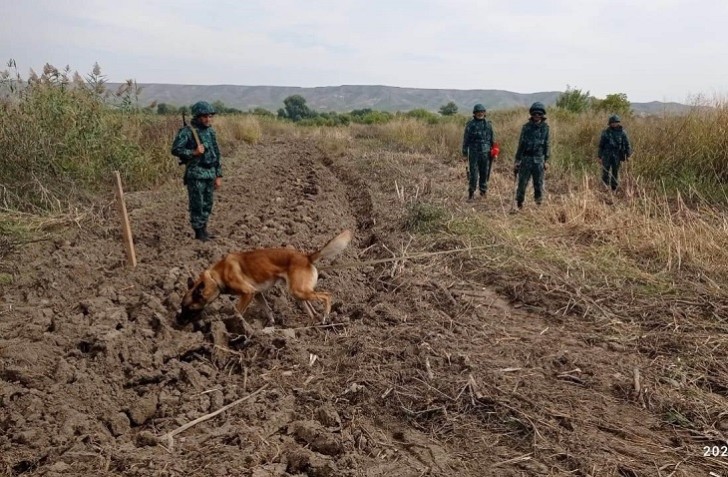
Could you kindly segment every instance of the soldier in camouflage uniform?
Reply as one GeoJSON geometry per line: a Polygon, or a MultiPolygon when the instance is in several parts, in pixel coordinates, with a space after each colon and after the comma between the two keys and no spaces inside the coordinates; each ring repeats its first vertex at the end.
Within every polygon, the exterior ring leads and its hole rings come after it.
{"type": "Polygon", "coordinates": [[[631,145],[626,133],[621,125],[621,121],[619,115],[612,115],[608,121],[608,127],[602,132],[599,144],[598,158],[602,166],[602,180],[606,187],[611,187],[612,192],[616,190],[618,186],[618,177],[620,162],[628,160],[632,153],[631,145]]]}
{"type": "Polygon", "coordinates": [[[494,133],[491,123],[485,119],[486,109],[482,104],[476,104],[473,109],[473,118],[466,123],[464,134],[462,148],[462,153],[470,163],[468,168],[469,178],[468,201],[473,201],[476,188],[478,186],[481,196],[485,196],[487,191],[492,159],[490,154],[494,141],[494,133]]]}
{"type": "Polygon", "coordinates": [[[529,180],[533,179],[534,197],[537,204],[541,204],[543,194],[544,172],[546,168],[546,164],[550,156],[550,148],[549,127],[545,120],[546,109],[541,102],[536,102],[529,108],[530,120],[522,127],[515,162],[514,172],[518,177],[518,185],[516,195],[517,208],[521,209],[525,198],[525,193],[529,180]]]}
{"type": "Polygon", "coordinates": [[[214,108],[207,102],[201,101],[194,104],[191,108],[193,118],[189,126],[181,128],[174,139],[171,151],[173,155],[180,159],[180,163],[185,165],[184,183],[188,191],[190,221],[195,233],[195,240],[206,241],[212,238],[207,230],[207,224],[213,205],[213,190],[220,187],[222,174],[221,165],[221,156],[216,138],[215,132],[211,125],[212,117],[215,113],[214,108]],[[196,131],[200,144],[196,140],[192,128],[196,131]]]}

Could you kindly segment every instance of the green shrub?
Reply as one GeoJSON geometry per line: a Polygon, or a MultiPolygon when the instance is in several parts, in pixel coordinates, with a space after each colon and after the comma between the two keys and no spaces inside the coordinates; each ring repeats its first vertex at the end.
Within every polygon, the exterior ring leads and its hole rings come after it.
{"type": "Polygon", "coordinates": [[[114,170],[120,171],[127,189],[142,188],[158,182],[175,168],[176,164],[169,154],[169,145],[175,130],[177,118],[144,114],[127,101],[136,93],[127,89],[120,109],[110,102],[111,95],[103,94],[102,85],[85,82],[77,75],[71,80],[67,70],[61,72],[47,64],[42,75],[31,74],[29,81],[24,81],[17,75],[10,81],[11,75],[5,72],[0,79],[0,87],[5,93],[0,111],[0,143],[4,145],[0,158],[0,199],[10,208],[38,211],[58,210],[65,203],[88,200],[95,193],[112,190],[114,170]]]}
{"type": "Polygon", "coordinates": [[[429,124],[438,124],[440,117],[436,114],[424,109],[414,109],[403,114],[404,117],[416,119],[423,121],[429,124]]]}
{"type": "Polygon", "coordinates": [[[420,201],[409,203],[407,207],[407,212],[405,220],[405,229],[409,231],[421,233],[430,233],[440,229],[443,225],[447,216],[447,211],[440,206],[420,201]]]}

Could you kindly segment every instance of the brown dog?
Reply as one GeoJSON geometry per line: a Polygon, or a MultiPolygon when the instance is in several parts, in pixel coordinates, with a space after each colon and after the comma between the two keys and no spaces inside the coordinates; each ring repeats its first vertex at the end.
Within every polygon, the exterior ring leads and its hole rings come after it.
{"type": "Polygon", "coordinates": [[[292,249],[284,248],[269,248],[229,254],[209,268],[201,273],[197,280],[188,279],[188,290],[182,300],[181,309],[177,316],[178,323],[186,323],[195,318],[205,306],[223,293],[241,296],[235,308],[242,315],[251,301],[257,294],[266,290],[280,281],[285,280],[292,295],[303,302],[309,315],[313,317],[314,313],[310,301],[321,301],[324,306],[324,323],[331,309],[331,299],[328,293],[314,291],[318,278],[318,271],[314,265],[319,259],[333,257],[345,249],[351,241],[352,235],[348,229],[330,241],[320,250],[308,255],[292,249]]]}

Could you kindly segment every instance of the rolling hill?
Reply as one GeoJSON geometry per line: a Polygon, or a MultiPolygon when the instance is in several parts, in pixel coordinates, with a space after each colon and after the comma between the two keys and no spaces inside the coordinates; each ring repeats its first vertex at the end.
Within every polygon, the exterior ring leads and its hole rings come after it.
{"type": "MultiPolygon", "coordinates": [[[[320,111],[346,112],[356,109],[368,108],[385,111],[405,111],[421,108],[436,112],[443,105],[453,100],[461,112],[470,110],[475,103],[482,103],[489,109],[505,109],[517,107],[526,107],[535,101],[541,101],[548,106],[553,104],[562,92],[556,91],[529,93],[519,93],[501,90],[468,90],[405,88],[376,85],[350,85],[304,88],[300,87],[223,85],[140,84],[141,90],[140,100],[144,105],[155,101],[178,106],[191,104],[199,100],[222,101],[225,105],[247,111],[259,107],[275,112],[282,106],[284,98],[296,94],[304,97],[311,108],[320,111]]],[[[677,103],[654,102],[631,104],[635,112],[652,114],[664,111],[677,112],[686,110],[689,106],[677,103]]],[[[109,84],[111,89],[115,89],[118,84],[109,84]]]]}

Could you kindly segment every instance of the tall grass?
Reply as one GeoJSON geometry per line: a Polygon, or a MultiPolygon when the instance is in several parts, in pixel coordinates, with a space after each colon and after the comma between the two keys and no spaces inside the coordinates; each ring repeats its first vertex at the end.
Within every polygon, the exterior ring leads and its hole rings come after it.
{"type": "Polygon", "coordinates": [[[261,139],[263,134],[263,128],[261,125],[261,119],[252,115],[236,115],[234,116],[219,116],[215,118],[214,127],[216,131],[218,139],[222,146],[233,147],[241,142],[252,144],[258,143],[261,139]]]}
{"type": "Polygon", "coordinates": [[[119,170],[129,188],[140,188],[154,184],[174,169],[175,165],[169,155],[169,143],[175,127],[172,119],[109,108],[98,93],[78,82],[70,83],[53,81],[52,77],[44,75],[7,95],[0,106],[0,142],[3,146],[3,152],[0,156],[0,199],[4,208],[31,211],[52,211],[60,209],[66,203],[86,200],[111,184],[112,171],[119,170]]]}
{"type": "MultiPolygon", "coordinates": [[[[695,104],[686,115],[666,114],[647,117],[628,117],[623,119],[623,124],[631,140],[634,152],[632,159],[625,165],[624,174],[633,176],[654,193],[665,194],[672,198],[679,196],[689,203],[728,203],[728,102],[716,101],[711,104],[695,104]]],[[[384,124],[354,124],[349,127],[354,139],[371,142],[375,148],[383,147],[394,151],[428,153],[450,160],[457,160],[460,156],[463,128],[467,118],[460,116],[435,122],[406,117],[394,119],[384,124]]],[[[586,175],[597,176],[600,167],[596,159],[600,133],[606,126],[607,115],[596,115],[592,113],[574,114],[553,109],[549,115],[552,156],[550,176],[560,178],[567,182],[579,181],[586,175]]],[[[507,110],[489,114],[489,119],[493,122],[496,139],[500,144],[502,162],[514,161],[521,127],[527,120],[527,112],[523,110],[507,110]]]]}
{"type": "MultiPolygon", "coordinates": [[[[728,126],[728,103],[718,100],[711,103],[698,102],[685,114],[680,115],[670,114],[645,117],[623,118],[623,124],[631,140],[634,154],[627,167],[629,173],[642,179],[658,193],[666,192],[673,197],[679,195],[688,202],[711,203],[728,203],[726,188],[728,184],[728,126]]],[[[566,170],[578,173],[597,169],[596,155],[600,131],[606,127],[606,115],[585,114],[573,117],[555,116],[552,120],[556,164],[566,170]]]]}
{"type": "MultiPolygon", "coordinates": [[[[77,205],[94,201],[98,194],[111,192],[112,171],[119,170],[128,190],[142,189],[178,176],[177,163],[170,153],[171,141],[182,123],[178,117],[152,114],[149,108],[141,108],[134,102],[139,93],[134,83],[129,81],[114,95],[106,91],[98,67],[84,80],[78,75],[71,79],[68,71],[61,72],[47,64],[42,75],[31,74],[30,80],[24,80],[16,73],[0,72],[0,143],[4,147],[0,159],[0,208],[36,213],[57,212],[69,205],[77,205]]],[[[253,143],[260,140],[262,133],[260,121],[254,116],[222,117],[215,121],[221,148],[229,150],[242,141],[253,143]]]]}
{"type": "Polygon", "coordinates": [[[701,105],[695,107],[686,115],[681,117],[667,116],[661,118],[642,120],[635,125],[634,134],[639,154],[634,163],[636,173],[651,176],[665,184],[668,189],[677,190],[689,198],[704,197],[711,201],[727,202],[725,186],[728,182],[728,111],[728,103],[717,101],[707,106],[701,105]]]}
{"type": "MultiPolygon", "coordinates": [[[[121,107],[110,107],[103,94],[103,85],[96,71],[85,81],[79,77],[70,80],[66,74],[48,66],[43,74],[26,81],[10,78],[9,74],[0,75],[0,115],[0,141],[4,149],[0,159],[0,202],[5,208],[28,210],[57,210],[63,202],[88,200],[100,191],[108,189],[111,171],[120,169],[128,189],[148,187],[176,174],[176,164],[169,154],[169,144],[179,125],[179,118],[147,114],[134,105],[133,87],[128,87],[120,101],[121,107]]],[[[626,172],[654,193],[667,194],[671,199],[679,197],[688,203],[727,203],[728,159],[728,104],[719,100],[711,104],[697,103],[688,114],[625,118],[624,124],[633,142],[634,155],[626,172]]],[[[221,144],[229,148],[240,142],[256,143],[264,136],[314,136],[325,149],[341,153],[358,141],[393,151],[433,154],[448,162],[459,161],[465,116],[421,118],[415,115],[390,115],[392,119],[386,122],[325,128],[299,127],[276,120],[252,116],[218,117],[215,124],[221,144]]],[[[565,185],[579,181],[586,175],[597,175],[599,167],[595,160],[600,131],[606,126],[606,118],[592,113],[578,115],[552,109],[548,114],[552,133],[552,157],[550,177],[565,185]]],[[[520,129],[528,117],[524,108],[489,113],[501,151],[501,162],[509,163],[515,155],[520,129]]]]}

